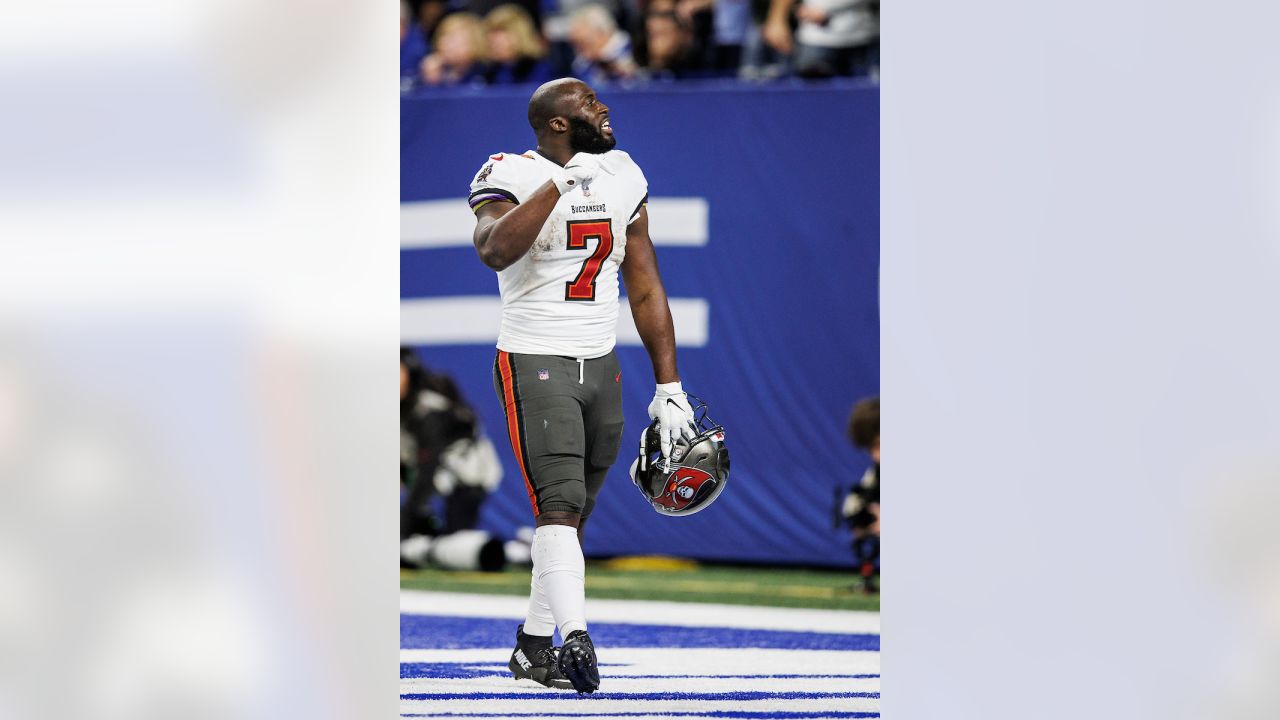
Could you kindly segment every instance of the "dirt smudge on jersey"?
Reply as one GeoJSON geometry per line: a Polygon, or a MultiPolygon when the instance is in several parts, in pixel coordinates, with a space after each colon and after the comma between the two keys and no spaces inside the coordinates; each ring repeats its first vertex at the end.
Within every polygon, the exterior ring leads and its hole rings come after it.
{"type": "Polygon", "coordinates": [[[565,243],[564,225],[563,221],[557,221],[553,215],[535,241],[530,250],[531,255],[536,259],[543,254],[551,251],[557,247],[563,247],[565,243]]]}

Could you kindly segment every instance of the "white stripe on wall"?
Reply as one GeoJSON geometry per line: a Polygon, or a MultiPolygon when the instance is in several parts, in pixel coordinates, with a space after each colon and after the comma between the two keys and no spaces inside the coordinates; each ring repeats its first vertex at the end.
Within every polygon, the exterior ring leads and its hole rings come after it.
{"type": "MultiPolygon", "coordinates": [[[[669,298],[668,301],[673,320],[677,345],[681,347],[705,347],[708,341],[709,327],[709,306],[707,300],[700,298],[669,298]]],[[[624,300],[620,304],[620,309],[617,340],[620,345],[643,346],[633,320],[629,303],[624,300]]]]}
{"type": "Polygon", "coordinates": [[[400,228],[401,236],[401,248],[428,248],[472,245],[471,235],[476,223],[475,215],[469,208],[465,198],[402,203],[400,228]]]}
{"type": "Polygon", "coordinates": [[[656,246],[705,246],[708,241],[708,203],[704,198],[694,197],[659,197],[650,199],[648,212],[650,236],[656,246]]]}
{"type": "MultiPolygon", "coordinates": [[[[471,246],[475,218],[464,198],[401,203],[401,248],[408,249],[471,246]]],[[[708,204],[704,198],[692,197],[655,197],[649,201],[650,235],[656,246],[705,246],[708,240],[708,204]]]]}
{"type": "MultiPolygon", "coordinates": [[[[413,345],[458,345],[479,344],[492,346],[496,342],[500,327],[501,313],[501,298],[489,296],[455,296],[453,297],[406,299],[401,301],[401,342],[413,345]]],[[[669,298],[677,344],[682,347],[704,347],[708,340],[709,304],[702,298],[669,298]]],[[[628,303],[620,302],[620,313],[617,338],[619,345],[639,347],[642,343],[634,325],[628,303]]]]}
{"type": "Polygon", "coordinates": [[[402,299],[400,331],[402,343],[415,345],[482,344],[493,344],[498,337],[501,317],[501,298],[484,296],[402,299]]]}

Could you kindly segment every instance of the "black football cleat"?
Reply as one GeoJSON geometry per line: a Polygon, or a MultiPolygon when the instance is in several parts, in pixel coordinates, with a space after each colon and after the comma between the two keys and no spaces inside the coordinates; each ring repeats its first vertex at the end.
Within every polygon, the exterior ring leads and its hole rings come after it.
{"type": "Polygon", "coordinates": [[[509,668],[516,680],[529,679],[547,687],[562,689],[572,689],[572,685],[559,670],[555,649],[551,646],[549,638],[543,643],[535,641],[523,633],[523,625],[519,625],[517,632],[517,642],[509,663],[509,668]]]}
{"type": "Polygon", "coordinates": [[[593,643],[585,630],[577,630],[569,634],[560,649],[558,663],[561,674],[568,679],[574,689],[581,693],[593,693],[599,686],[600,680],[593,643]]]}

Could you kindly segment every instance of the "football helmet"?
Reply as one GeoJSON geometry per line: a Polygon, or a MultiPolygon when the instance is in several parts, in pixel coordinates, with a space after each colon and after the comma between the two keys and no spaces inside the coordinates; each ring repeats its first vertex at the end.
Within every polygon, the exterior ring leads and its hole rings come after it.
{"type": "Polygon", "coordinates": [[[730,465],[723,427],[708,418],[706,403],[689,394],[688,398],[694,402],[694,426],[697,433],[692,439],[679,438],[672,447],[669,458],[664,459],[661,454],[657,420],[650,424],[641,435],[638,459],[631,464],[630,473],[633,482],[656,512],[671,516],[687,516],[698,512],[711,504],[726,488],[730,465]]]}

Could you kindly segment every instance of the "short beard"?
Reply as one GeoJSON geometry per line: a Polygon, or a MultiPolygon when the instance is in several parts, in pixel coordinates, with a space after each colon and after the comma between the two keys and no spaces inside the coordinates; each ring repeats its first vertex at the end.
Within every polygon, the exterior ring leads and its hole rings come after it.
{"type": "Polygon", "coordinates": [[[569,139],[570,147],[575,153],[580,152],[595,154],[601,154],[613,149],[616,144],[616,138],[606,137],[602,131],[583,120],[576,118],[569,118],[570,134],[569,139]]]}

